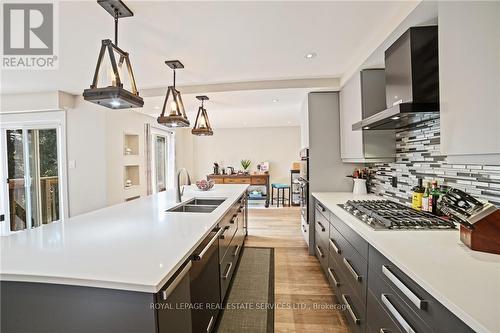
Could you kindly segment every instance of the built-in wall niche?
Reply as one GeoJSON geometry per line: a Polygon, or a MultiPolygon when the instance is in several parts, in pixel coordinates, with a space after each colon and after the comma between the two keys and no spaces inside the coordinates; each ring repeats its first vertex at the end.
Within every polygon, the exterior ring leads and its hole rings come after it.
{"type": "Polygon", "coordinates": [[[124,155],[139,155],[139,135],[135,134],[127,134],[127,132],[124,136],[124,146],[123,151],[124,149],[124,155]]]}
{"type": "Polygon", "coordinates": [[[124,173],[124,185],[125,189],[127,189],[135,187],[140,185],[140,180],[139,165],[128,165],[123,168],[125,168],[124,173]]]}

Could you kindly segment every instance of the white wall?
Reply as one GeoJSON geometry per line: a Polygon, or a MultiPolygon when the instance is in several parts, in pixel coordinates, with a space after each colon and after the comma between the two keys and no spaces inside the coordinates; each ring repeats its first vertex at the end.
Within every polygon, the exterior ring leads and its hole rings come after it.
{"type": "Polygon", "coordinates": [[[105,109],[85,101],[81,97],[75,98],[75,108],[67,110],[66,114],[67,132],[67,151],[68,169],[68,186],[69,208],[70,217],[72,216],[104,207],[107,203],[106,162],[106,111],[105,109]]]}
{"type": "Polygon", "coordinates": [[[306,96],[303,101],[301,106],[300,115],[300,129],[301,145],[301,149],[310,147],[309,146],[309,129],[308,108],[308,97],[306,96]]]}
{"type": "Polygon", "coordinates": [[[108,205],[119,203],[124,201],[125,199],[139,195],[142,196],[146,195],[147,191],[145,140],[145,123],[152,122],[152,118],[131,110],[105,110],[106,118],[106,142],[107,152],[106,156],[107,162],[106,170],[107,192],[108,195],[107,200],[108,205]],[[139,165],[139,185],[126,189],[124,188],[125,170],[125,165],[139,165]],[[125,134],[137,135],[139,139],[139,155],[124,155],[124,144],[125,134]]]}
{"type": "Polygon", "coordinates": [[[195,173],[195,157],[194,150],[195,136],[191,134],[191,128],[179,128],[175,130],[176,144],[176,152],[175,161],[176,173],[181,168],[185,168],[194,179],[195,173]]]}
{"type": "Polygon", "coordinates": [[[240,162],[243,158],[252,160],[251,171],[255,171],[259,162],[266,161],[270,161],[270,170],[271,182],[280,182],[289,183],[290,179],[290,170],[293,162],[299,160],[300,140],[300,127],[296,126],[289,127],[273,127],[251,128],[225,129],[214,129],[214,135],[211,137],[194,137],[194,149],[195,163],[194,178],[200,179],[213,172],[213,163],[217,161],[224,167],[233,166],[237,170],[242,169],[240,162]]]}

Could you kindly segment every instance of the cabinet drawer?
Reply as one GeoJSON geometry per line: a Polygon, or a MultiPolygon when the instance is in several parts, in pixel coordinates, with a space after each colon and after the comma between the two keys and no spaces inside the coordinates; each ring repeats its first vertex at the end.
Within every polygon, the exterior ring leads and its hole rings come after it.
{"type": "Polygon", "coordinates": [[[367,326],[366,333],[404,333],[399,328],[396,323],[392,320],[389,314],[384,310],[382,306],[377,300],[375,296],[370,292],[368,292],[367,297],[367,326]]]}
{"type": "Polygon", "coordinates": [[[397,323],[398,327],[404,331],[425,332],[442,332],[430,328],[403,300],[386,282],[370,269],[369,274],[369,292],[373,293],[376,299],[381,305],[384,310],[388,313],[393,321],[397,323]]]}
{"type": "Polygon", "coordinates": [[[368,259],[368,242],[366,241],[346,224],[338,218],[335,214],[331,213],[330,216],[330,224],[338,230],[342,235],[359,253],[363,258],[368,259]]]}
{"type": "Polygon", "coordinates": [[[328,253],[328,266],[327,270],[326,275],[329,281],[330,285],[336,296],[339,303],[341,299],[340,287],[347,283],[343,270],[341,270],[336,259],[334,259],[332,255],[328,253]]]}
{"type": "Polygon", "coordinates": [[[329,252],[335,261],[339,271],[342,271],[347,283],[348,283],[352,286],[354,291],[360,299],[366,299],[367,281],[367,277],[368,263],[340,233],[340,232],[331,226],[328,240],[329,252]]]}
{"type": "Polygon", "coordinates": [[[221,296],[221,300],[224,301],[230,282],[234,272],[237,261],[233,255],[234,251],[236,250],[236,246],[233,244],[231,244],[230,249],[226,254],[222,260],[220,266],[220,276],[221,296]]]}
{"type": "Polygon", "coordinates": [[[303,218],[301,218],[301,232],[305,241],[308,246],[309,244],[309,226],[303,218]]]}
{"type": "Polygon", "coordinates": [[[230,178],[226,177],[228,178],[224,178],[224,183],[227,184],[250,184],[251,182],[251,178],[249,177],[244,177],[230,178]]]}
{"type": "Polygon", "coordinates": [[[316,231],[316,241],[314,247],[315,254],[319,261],[321,266],[326,274],[327,273],[328,265],[328,249],[323,243],[319,237],[320,237],[316,231]]]}
{"type": "Polygon", "coordinates": [[[340,285],[340,292],[339,303],[344,306],[345,306],[345,310],[343,312],[347,320],[347,323],[351,333],[364,333],[366,325],[366,312],[365,301],[360,299],[354,294],[351,286],[347,284],[340,285]]]}
{"type": "Polygon", "coordinates": [[[394,291],[414,312],[434,329],[438,332],[474,332],[469,327],[440,303],[436,300],[419,285],[412,280],[384,256],[374,248],[370,246],[369,259],[370,271],[375,273],[381,279],[394,290],[394,291]]]}
{"type": "Polygon", "coordinates": [[[221,235],[219,241],[219,258],[222,263],[223,259],[230,246],[231,242],[232,239],[237,230],[237,224],[235,223],[227,225],[221,227],[225,229],[225,230],[221,235]]]}
{"type": "Polygon", "coordinates": [[[210,178],[210,180],[213,180],[215,184],[222,184],[224,183],[224,179],[222,178],[218,178],[219,177],[215,178],[210,178]]]}
{"type": "Polygon", "coordinates": [[[342,255],[342,262],[337,263],[343,266],[347,281],[353,288],[358,297],[362,299],[366,299],[367,284],[368,272],[368,264],[366,260],[349,244],[345,244],[342,255]]]}
{"type": "Polygon", "coordinates": [[[256,185],[265,185],[267,182],[266,178],[260,177],[252,177],[251,180],[251,184],[256,185]]]}
{"type": "Polygon", "coordinates": [[[328,251],[328,245],[329,225],[328,220],[326,220],[324,216],[317,210],[315,212],[315,226],[316,234],[322,242],[325,247],[325,250],[328,251]]]}
{"type": "Polygon", "coordinates": [[[318,211],[328,220],[330,219],[330,213],[328,209],[320,202],[316,200],[315,203],[315,209],[318,211]]]}
{"type": "Polygon", "coordinates": [[[340,233],[338,230],[331,226],[329,229],[329,236],[328,240],[329,250],[333,257],[337,258],[339,262],[341,262],[343,251],[344,250],[346,246],[350,246],[347,241],[340,233]]]}

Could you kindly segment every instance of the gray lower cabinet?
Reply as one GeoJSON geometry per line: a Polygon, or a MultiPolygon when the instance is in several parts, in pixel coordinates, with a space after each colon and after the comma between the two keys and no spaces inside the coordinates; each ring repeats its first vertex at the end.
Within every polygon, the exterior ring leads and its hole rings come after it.
{"type": "Polygon", "coordinates": [[[380,253],[333,213],[326,209],[323,204],[318,203],[315,208],[315,238],[316,246],[315,253],[318,258],[339,303],[347,308],[344,312],[350,331],[358,333],[426,332],[442,333],[440,332],[470,333],[474,331],[464,323],[380,253]]]}
{"type": "Polygon", "coordinates": [[[245,214],[245,210],[237,207],[233,215],[228,218],[229,223],[225,225],[226,231],[223,236],[223,240],[219,240],[224,244],[225,249],[218,252],[223,254],[220,259],[220,277],[221,299],[223,302],[226,297],[228,289],[238,262],[239,256],[240,256],[246,234],[246,230],[244,227],[246,217],[245,214]]]}
{"type": "MultiPolygon", "coordinates": [[[[113,333],[130,332],[153,333],[157,332],[156,311],[152,306],[155,302],[155,294],[99,288],[39,283],[0,281],[0,288],[1,309],[2,313],[0,332],[4,333],[24,333],[28,332],[49,333],[61,333],[70,332],[74,333],[105,332],[113,333]]],[[[186,282],[184,279],[181,285],[182,291],[172,296],[177,300],[181,300],[181,294],[189,291],[189,287],[185,288],[186,282]]]]}
{"type": "Polygon", "coordinates": [[[84,333],[93,332],[120,333],[124,332],[157,333],[209,333],[214,331],[219,313],[220,305],[224,300],[244,244],[246,233],[247,203],[244,195],[226,214],[215,228],[157,293],[150,293],[88,287],[39,283],[0,281],[0,306],[2,310],[2,319],[0,325],[0,332],[13,333],[37,332],[42,333],[84,333]],[[192,305],[197,303],[203,306],[198,310],[192,305]]]}
{"type": "Polygon", "coordinates": [[[195,306],[192,311],[192,328],[193,332],[210,332],[213,328],[219,313],[221,298],[219,278],[219,252],[218,239],[223,231],[219,228],[215,228],[202,242],[199,247],[195,250],[193,257],[193,264],[190,275],[191,281],[191,301],[195,306]]]}
{"type": "Polygon", "coordinates": [[[192,267],[192,262],[188,261],[166,285],[162,290],[156,294],[157,316],[158,333],[192,332],[192,311],[189,305],[192,301],[191,294],[190,272],[192,267]]]}
{"type": "MultiPolygon", "coordinates": [[[[471,328],[466,325],[457,317],[434,298],[424,289],[405,274],[395,265],[373,247],[370,247],[369,254],[370,259],[369,282],[369,288],[379,300],[383,300],[383,293],[389,294],[393,295],[393,299],[401,300],[401,308],[407,309],[411,315],[420,318],[433,332],[444,332],[465,333],[474,332],[471,328]]],[[[388,304],[381,304],[384,306],[388,304]]]]}

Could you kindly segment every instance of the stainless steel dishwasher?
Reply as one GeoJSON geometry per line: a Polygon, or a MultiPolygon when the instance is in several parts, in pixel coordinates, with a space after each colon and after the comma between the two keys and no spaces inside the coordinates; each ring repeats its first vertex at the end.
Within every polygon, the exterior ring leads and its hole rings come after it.
{"type": "Polygon", "coordinates": [[[218,240],[224,229],[217,228],[212,230],[208,236],[204,239],[200,245],[194,252],[190,277],[191,279],[191,298],[193,306],[192,313],[192,326],[193,332],[211,332],[214,328],[221,307],[219,277],[219,247],[218,240]]]}

